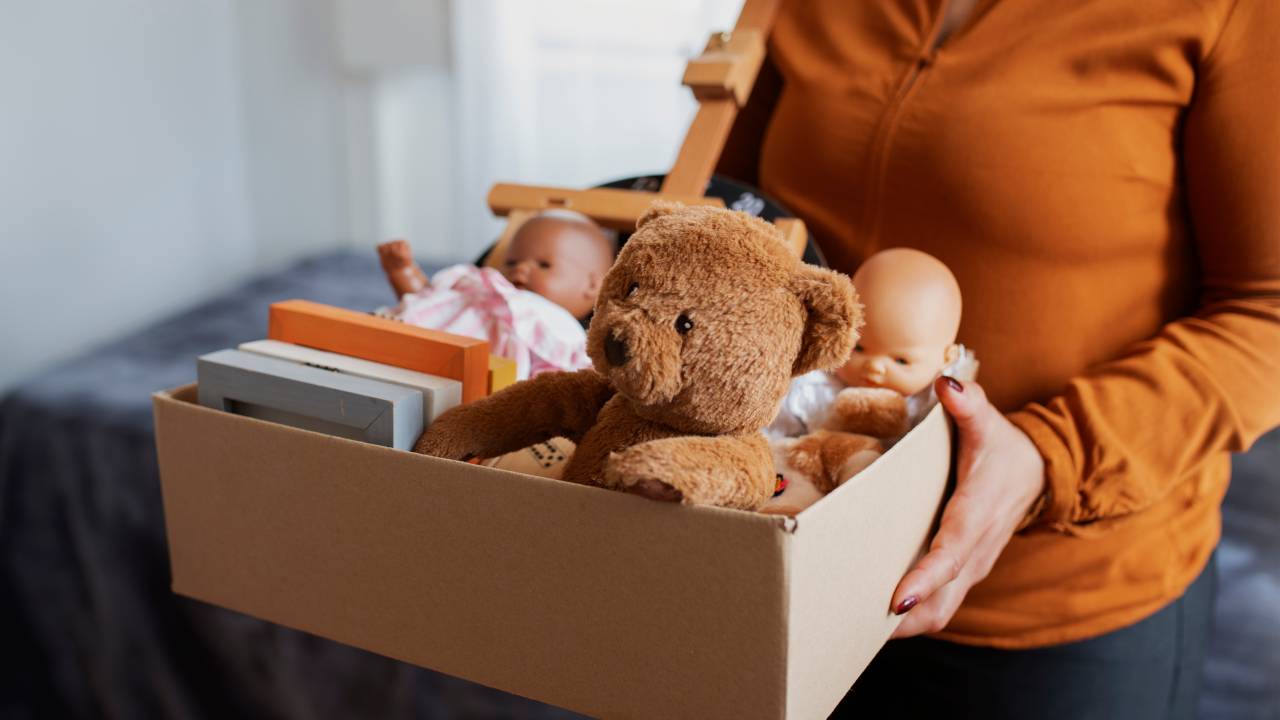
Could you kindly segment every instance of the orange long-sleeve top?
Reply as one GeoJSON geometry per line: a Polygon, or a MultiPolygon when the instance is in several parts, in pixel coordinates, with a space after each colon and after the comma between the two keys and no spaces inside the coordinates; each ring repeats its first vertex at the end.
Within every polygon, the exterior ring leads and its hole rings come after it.
{"type": "Polygon", "coordinates": [[[960,340],[977,351],[988,396],[1032,439],[1044,457],[1051,500],[1035,525],[1014,537],[987,579],[975,586],[941,638],[1016,649],[1083,639],[1136,622],[1176,598],[1202,570],[1220,535],[1219,506],[1230,476],[1229,456],[1280,422],[1280,4],[1277,0],[1071,0],[985,0],[939,45],[943,0],[805,0],[784,4],[769,40],[769,62],[731,137],[721,169],[756,182],[806,220],[833,267],[852,273],[863,258],[885,247],[910,246],[932,253],[954,270],[965,298],[960,340]]]}

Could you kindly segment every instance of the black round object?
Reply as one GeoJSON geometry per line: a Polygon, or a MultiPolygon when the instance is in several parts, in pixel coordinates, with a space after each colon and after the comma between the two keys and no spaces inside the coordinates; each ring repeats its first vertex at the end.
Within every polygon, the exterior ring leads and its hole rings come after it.
{"type": "MultiPolygon", "coordinates": [[[[705,196],[721,198],[728,209],[739,210],[772,222],[779,218],[795,217],[790,211],[776,201],[750,186],[722,176],[717,175],[712,177],[705,192],[705,196]]],[[[615,180],[599,186],[603,188],[637,190],[655,192],[660,190],[665,175],[646,175],[615,180]]],[[[802,256],[804,262],[826,268],[827,263],[811,234],[808,233],[805,250],[802,256]]],[[[630,233],[619,233],[619,244],[623,244],[630,233]]]]}
{"type": "MultiPolygon", "coordinates": [[[[713,176],[708,185],[705,196],[721,198],[728,209],[743,211],[771,222],[779,218],[794,217],[788,209],[751,186],[720,176],[713,176]]],[[[643,175],[611,181],[597,187],[604,188],[634,190],[653,192],[659,191],[666,175],[643,175]]],[[[806,263],[827,268],[827,261],[809,233],[802,258],[806,263]]],[[[619,247],[625,243],[631,232],[618,232],[619,247]]],[[[492,249],[492,245],[476,261],[476,265],[482,265],[492,249]]]]}

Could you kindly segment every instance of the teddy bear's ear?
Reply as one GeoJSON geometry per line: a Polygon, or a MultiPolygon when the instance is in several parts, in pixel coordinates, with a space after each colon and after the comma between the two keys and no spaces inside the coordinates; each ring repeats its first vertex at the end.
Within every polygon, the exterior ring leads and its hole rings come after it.
{"type": "Polygon", "coordinates": [[[685,207],[682,203],[673,201],[663,200],[655,200],[637,221],[636,228],[638,229],[651,220],[662,216],[669,215],[685,207]]]}
{"type": "Polygon", "coordinates": [[[799,375],[813,370],[834,368],[846,362],[858,338],[863,319],[862,309],[851,281],[847,276],[827,269],[801,263],[792,279],[792,290],[801,301],[807,314],[800,350],[793,366],[792,375],[799,375]]]}

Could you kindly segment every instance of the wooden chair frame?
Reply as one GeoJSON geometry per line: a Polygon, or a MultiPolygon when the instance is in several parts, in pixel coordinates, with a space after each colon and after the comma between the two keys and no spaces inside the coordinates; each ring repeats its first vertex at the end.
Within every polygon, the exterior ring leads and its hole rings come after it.
{"type": "MultiPolygon", "coordinates": [[[[724,205],[719,198],[705,196],[705,192],[740,108],[744,106],[754,85],[765,56],[765,41],[781,0],[746,0],[733,31],[713,33],[701,55],[688,62],[682,83],[691,89],[700,106],[685,136],[675,162],[658,192],[601,188],[579,190],[554,187],[498,183],[489,191],[488,204],[495,215],[508,218],[503,233],[489,254],[485,264],[500,265],[517,227],[539,211],[556,208],[573,210],[590,217],[604,227],[625,231],[634,229],[636,221],[656,199],[676,200],[688,205],[724,205]]],[[[802,255],[809,236],[803,222],[796,218],[780,218],[775,221],[795,255],[802,255]]]]}

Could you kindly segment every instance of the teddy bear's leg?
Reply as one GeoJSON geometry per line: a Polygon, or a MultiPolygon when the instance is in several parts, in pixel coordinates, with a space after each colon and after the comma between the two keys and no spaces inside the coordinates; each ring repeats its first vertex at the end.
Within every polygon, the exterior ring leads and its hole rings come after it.
{"type": "Polygon", "coordinates": [[[864,435],[820,430],[791,441],[783,450],[786,464],[805,474],[824,493],[830,492],[869,465],[885,451],[880,440],[864,435]]]}
{"type": "Polygon", "coordinates": [[[610,455],[604,473],[606,486],[627,490],[659,500],[756,510],[772,496],[776,483],[770,451],[764,436],[758,433],[750,435],[708,437],[698,436],[682,436],[644,442],[610,455]]]}
{"type": "Polygon", "coordinates": [[[822,425],[824,429],[849,433],[861,434],[881,438],[898,437],[906,432],[909,419],[906,398],[893,390],[882,388],[859,388],[845,388],[838,393],[822,425]]]}
{"type": "Polygon", "coordinates": [[[587,369],[574,372],[549,372],[510,386],[487,398],[453,408],[440,415],[419,438],[414,448],[414,452],[459,460],[474,457],[494,457],[557,437],[565,437],[576,443],[595,422],[599,411],[615,392],[607,380],[593,370],[587,369]]]}
{"type": "Polygon", "coordinates": [[[403,240],[393,240],[379,245],[377,249],[382,267],[390,284],[398,299],[404,295],[415,293],[428,286],[429,282],[424,272],[414,259],[409,244],[403,240]]]}

